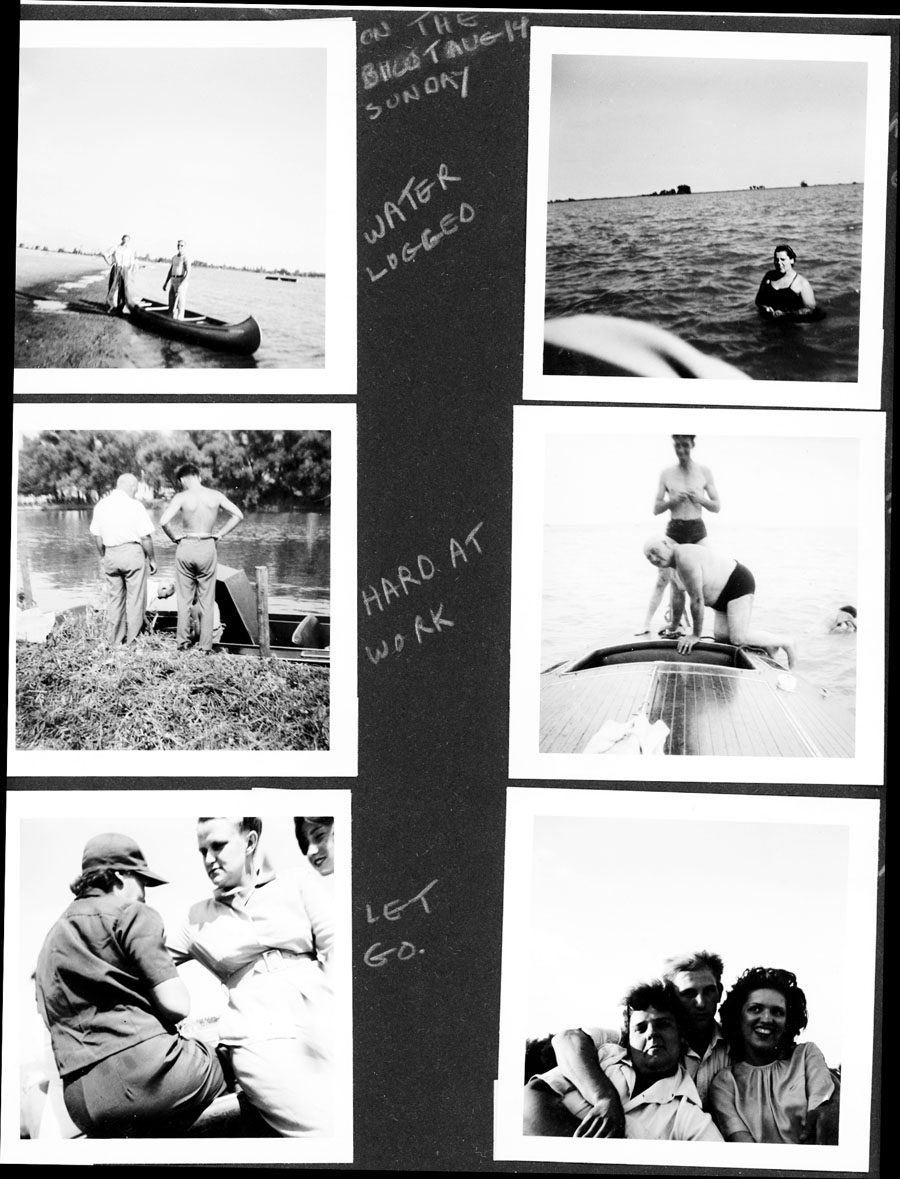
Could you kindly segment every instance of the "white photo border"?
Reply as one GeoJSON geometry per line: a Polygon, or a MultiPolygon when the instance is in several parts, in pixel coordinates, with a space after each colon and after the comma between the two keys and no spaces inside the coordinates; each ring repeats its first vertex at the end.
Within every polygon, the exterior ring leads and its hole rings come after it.
{"type": "Polygon", "coordinates": [[[355,396],[357,391],[356,235],[351,231],[356,222],[356,22],[336,9],[333,17],[304,19],[297,8],[297,19],[277,20],[166,21],[146,20],[26,20],[20,22],[20,48],[77,48],[322,49],[327,53],[325,96],[326,130],[326,199],[325,364],[321,369],[283,368],[248,370],[244,368],[129,369],[14,369],[15,395],[103,394],[144,397],[160,394],[175,396],[202,394],[215,396],[280,395],[355,396]]]}
{"type": "MultiPolygon", "coordinates": [[[[495,1160],[676,1166],[817,1171],[867,1171],[869,1166],[877,920],[879,801],[868,799],[670,793],[662,791],[601,791],[509,788],[507,804],[498,1082],[495,1091],[495,1160]],[[686,839],[675,846],[700,842],[697,825],[717,821],[844,826],[848,831],[847,917],[842,934],[835,930],[836,951],[844,963],[853,963],[853,986],[847,988],[843,1005],[842,1076],[854,1079],[841,1088],[840,1146],[818,1146],[685,1142],[530,1137],[523,1134],[523,1057],[525,1044],[527,989],[522,983],[536,951],[529,919],[535,821],[539,816],[678,821],[686,823],[686,839]]],[[[602,912],[586,925],[587,936],[603,934],[602,912]]],[[[616,903],[627,904],[626,882],[616,903]]]]}
{"type": "MultiPolygon", "coordinates": [[[[20,905],[20,825],[23,820],[57,820],[69,813],[83,819],[94,815],[102,826],[111,814],[139,819],[166,816],[193,822],[199,814],[230,813],[236,811],[269,815],[332,814],[340,834],[339,867],[334,876],[336,950],[333,973],[335,996],[335,1095],[340,1094],[341,1116],[336,1118],[333,1138],[177,1138],[141,1139],[140,1163],[351,1163],[353,1159],[352,913],[351,900],[351,794],[350,790],[261,788],[240,790],[12,791],[7,796],[4,949],[2,1075],[1,1163],[41,1165],[135,1164],[136,1159],[134,1139],[35,1141],[19,1139],[19,1030],[16,1024],[19,1009],[20,905]]],[[[72,848],[73,863],[77,864],[80,848],[72,848]]],[[[60,897],[60,912],[67,898],[60,897]]]]}
{"type": "MultiPolygon", "coordinates": [[[[884,486],[885,415],[847,411],[832,412],[717,409],[519,406],[514,407],[512,561],[510,661],[510,778],[542,780],[743,782],[880,786],[884,781],[885,652],[880,621],[884,616],[885,552],[884,486]],[[858,524],[859,612],[874,625],[860,628],[857,638],[856,734],[854,757],[846,758],[582,755],[539,752],[540,697],[539,652],[542,630],[542,573],[545,451],[549,434],[611,434],[656,436],[682,432],[712,435],[853,438],[859,440],[859,511],[858,524]]],[[[584,652],[573,649],[572,658],[584,652]]]]}
{"type": "Polygon", "coordinates": [[[743,381],[707,378],[694,396],[709,405],[765,405],[810,408],[880,409],[884,332],[883,319],[890,72],[890,40],[887,36],[805,33],[801,35],[779,33],[548,27],[531,27],[523,399],[551,401],[683,404],[689,398],[681,378],[565,376],[543,374],[543,349],[552,58],[556,55],[771,59],[815,61],[859,61],[867,64],[867,114],[858,377],[856,382],[756,381],[749,387],[743,381]]]}
{"type": "Polygon", "coordinates": [[[77,777],[95,775],[127,777],[356,776],[358,729],[355,583],[357,554],[356,517],[357,456],[355,405],[344,403],[168,403],[162,416],[160,403],[33,403],[13,406],[12,520],[7,761],[9,775],[77,777]],[[332,471],[330,578],[332,633],[330,664],[329,749],[270,751],[238,750],[182,751],[53,751],[16,749],[15,744],[15,643],[18,441],[22,432],[47,428],[82,430],[97,429],[159,429],[161,420],[179,429],[208,429],[211,422],[219,429],[307,429],[331,431],[332,471]]]}

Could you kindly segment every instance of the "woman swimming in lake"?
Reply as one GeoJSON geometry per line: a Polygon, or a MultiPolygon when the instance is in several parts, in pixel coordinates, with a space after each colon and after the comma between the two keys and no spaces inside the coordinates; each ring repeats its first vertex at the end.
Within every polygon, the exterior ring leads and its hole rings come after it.
{"type": "Polygon", "coordinates": [[[817,311],[816,297],[808,281],[793,268],[797,253],[787,244],[779,244],[774,251],[774,268],[764,275],[755,301],[762,313],[773,318],[788,316],[792,317],[809,316],[817,311]]]}

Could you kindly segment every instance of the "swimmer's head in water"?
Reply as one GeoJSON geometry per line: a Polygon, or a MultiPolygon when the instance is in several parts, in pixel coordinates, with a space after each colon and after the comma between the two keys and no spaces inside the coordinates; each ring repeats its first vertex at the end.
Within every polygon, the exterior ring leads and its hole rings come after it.
{"type": "Polygon", "coordinates": [[[674,548],[674,542],[667,536],[656,536],[647,540],[642,549],[647,560],[657,568],[667,567],[673,562],[674,548]]]}
{"type": "Polygon", "coordinates": [[[857,617],[857,611],[855,607],[851,605],[846,605],[839,608],[839,613],[845,613],[851,615],[855,620],[857,617]]]}

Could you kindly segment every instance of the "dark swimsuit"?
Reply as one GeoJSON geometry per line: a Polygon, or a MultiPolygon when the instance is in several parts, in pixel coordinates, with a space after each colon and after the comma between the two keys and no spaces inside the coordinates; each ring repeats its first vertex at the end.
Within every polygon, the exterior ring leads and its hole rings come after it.
{"type": "Polygon", "coordinates": [[[756,299],[756,303],[761,306],[768,306],[777,311],[788,312],[799,311],[805,306],[801,295],[793,289],[793,284],[798,276],[797,274],[788,286],[780,289],[772,286],[773,279],[781,278],[781,274],[773,271],[766,274],[761,284],[756,299]]]}
{"type": "Polygon", "coordinates": [[[701,517],[693,519],[671,519],[667,527],[666,535],[675,542],[681,544],[697,543],[707,536],[707,530],[701,517]]]}
{"type": "Polygon", "coordinates": [[[727,605],[731,601],[755,592],[756,586],[754,577],[750,570],[740,562],[736,562],[735,567],[725,584],[713,608],[715,611],[725,612],[727,605]]]}

